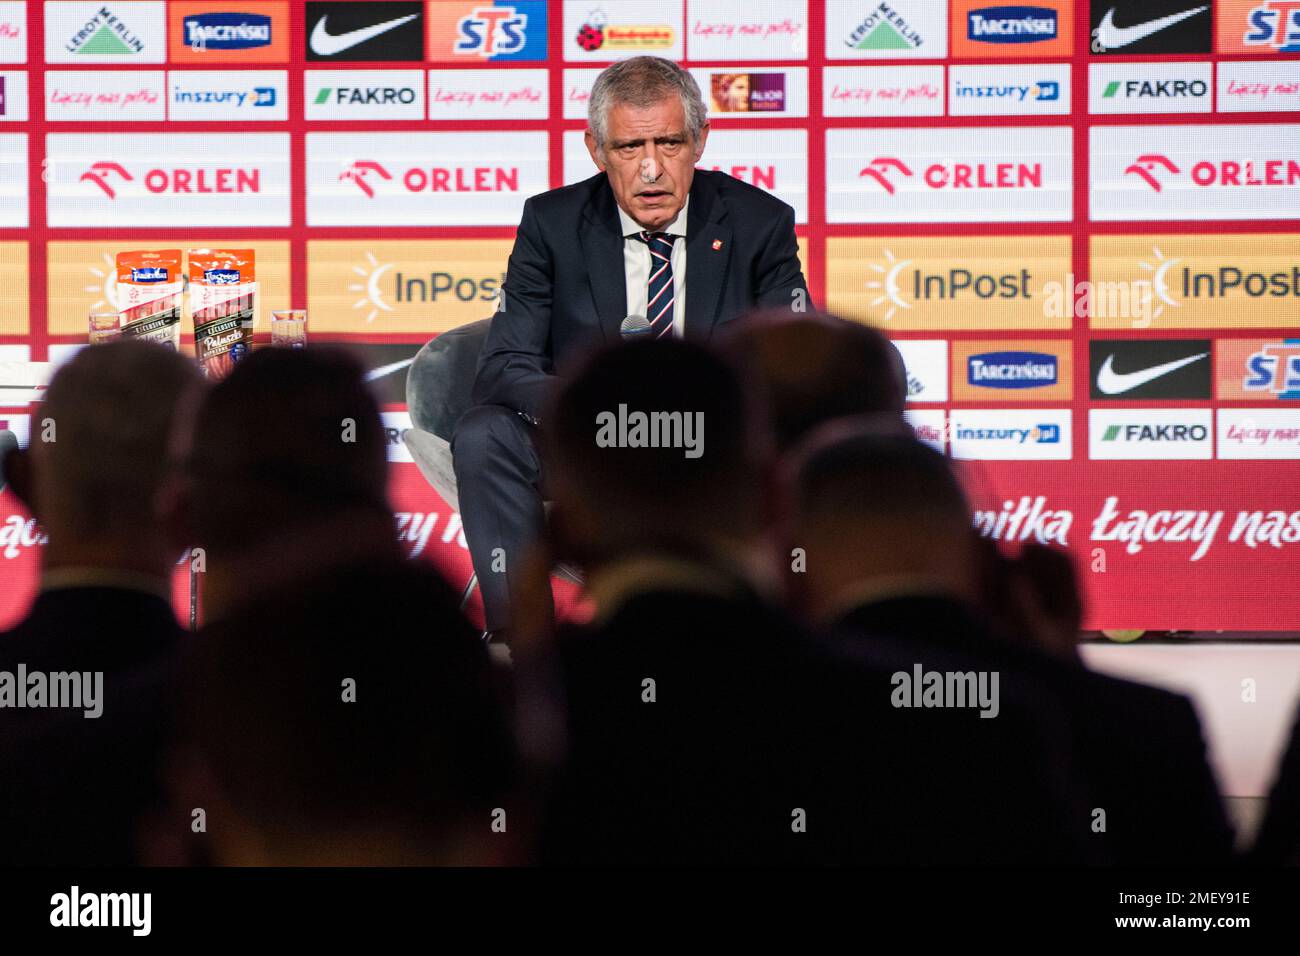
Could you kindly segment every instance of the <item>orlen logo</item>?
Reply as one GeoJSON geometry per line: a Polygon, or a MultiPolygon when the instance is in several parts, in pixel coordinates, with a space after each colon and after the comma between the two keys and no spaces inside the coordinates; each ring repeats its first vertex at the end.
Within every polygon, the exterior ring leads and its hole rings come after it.
{"type": "Polygon", "coordinates": [[[193,50],[242,50],[270,46],[272,39],[272,25],[270,16],[252,13],[217,12],[186,16],[183,20],[183,34],[185,43],[193,50]]]}
{"type": "Polygon", "coordinates": [[[990,43],[1027,43],[1055,39],[1058,34],[1057,10],[1034,6],[999,6],[977,9],[969,12],[967,18],[967,36],[969,40],[990,43]]]}
{"type": "MultiPolygon", "coordinates": [[[[999,162],[955,163],[936,162],[926,166],[921,172],[922,182],[931,189],[1018,189],[1041,188],[1043,176],[1042,163],[999,162]]],[[[894,184],[896,178],[916,175],[908,165],[896,157],[875,157],[857,175],[872,179],[892,196],[896,191],[894,184]]]]}
{"type": "MultiPolygon", "coordinates": [[[[1263,161],[1245,160],[1198,161],[1188,169],[1187,174],[1194,185],[1204,187],[1290,186],[1300,184],[1300,161],[1292,159],[1268,159],[1263,161]]],[[[1182,176],[1182,169],[1163,154],[1141,154],[1125,170],[1125,174],[1133,174],[1144,180],[1154,191],[1161,192],[1163,183],[1173,177],[1182,176]]]]}
{"type": "Polygon", "coordinates": [[[133,176],[120,164],[113,162],[102,161],[95,163],[79,177],[79,181],[89,181],[95,183],[111,199],[116,199],[116,192],[111,184],[113,177],[119,177],[123,181],[133,181],[133,176]]]}
{"type": "Polygon", "coordinates": [[[1268,47],[1272,49],[1263,52],[1300,52],[1300,0],[1267,0],[1251,9],[1248,15],[1248,29],[1241,40],[1246,47],[1268,47]]]}
{"type": "Polygon", "coordinates": [[[457,55],[476,55],[484,59],[496,56],[502,56],[520,52],[526,45],[527,14],[519,12],[512,6],[483,6],[474,8],[472,12],[458,20],[456,26],[458,37],[453,50],[457,55]]]}
{"type": "Polygon", "coordinates": [[[380,182],[398,182],[409,193],[518,192],[519,167],[410,167],[397,178],[383,165],[374,161],[362,160],[354,162],[339,175],[339,181],[353,181],[370,199],[375,197],[375,186],[380,182]],[[374,175],[374,181],[367,178],[374,175]]]}
{"type": "MultiPolygon", "coordinates": [[[[228,167],[175,168],[150,168],[139,178],[144,189],[153,194],[209,194],[260,193],[260,170],[228,167]]],[[[108,161],[94,162],[80,177],[79,181],[93,182],[111,199],[118,198],[113,182],[136,182],[135,177],[119,163],[108,161]]]]}

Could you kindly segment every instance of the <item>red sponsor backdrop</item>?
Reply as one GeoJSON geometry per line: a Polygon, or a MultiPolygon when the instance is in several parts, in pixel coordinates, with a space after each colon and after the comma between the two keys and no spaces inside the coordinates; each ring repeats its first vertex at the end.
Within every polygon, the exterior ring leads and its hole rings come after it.
{"type": "MultiPolygon", "coordinates": [[[[607,63],[584,28],[603,20],[639,29],[606,33],[670,42],[657,23],[676,22],[672,39],[697,74],[727,74],[704,87],[725,92],[752,115],[712,117],[714,132],[767,130],[796,134],[800,146],[778,158],[763,155],[763,138],[717,139],[704,160],[802,203],[799,236],[813,299],[892,329],[897,339],[1005,341],[1005,352],[1051,339],[1072,350],[1072,362],[1061,364],[1070,397],[1026,401],[1024,393],[992,392],[987,402],[946,395],[916,404],[947,450],[977,457],[1006,453],[1006,440],[972,437],[1002,418],[973,420],[983,410],[1062,410],[1042,418],[1069,426],[1056,436],[1034,419],[1004,418],[1043,448],[1066,460],[980,460],[966,465],[981,527],[1003,540],[1024,540],[1028,534],[1065,543],[1076,553],[1093,628],[1300,629],[1300,453],[1287,446],[1286,429],[1295,420],[1297,392],[1263,392],[1258,399],[1239,398],[1240,387],[1214,382],[1202,398],[1094,402],[1088,341],[1098,339],[1207,339],[1217,361],[1231,338],[1282,341],[1300,328],[1300,294],[1169,304],[1164,316],[1121,324],[1077,316],[1063,322],[1036,321],[1014,310],[1024,303],[972,298],[959,318],[950,303],[909,303],[894,317],[888,288],[867,261],[919,240],[933,248],[933,271],[960,266],[968,253],[962,240],[992,241],[992,272],[1019,274],[1019,249],[1010,237],[1040,237],[1044,245],[1063,242],[1061,269],[1077,281],[1146,268],[1149,273],[1171,258],[1207,257],[1205,269],[1227,266],[1283,276],[1300,263],[1296,191],[1288,191],[1288,162],[1300,161],[1300,132],[1296,132],[1296,55],[1281,42],[1241,50],[1240,25],[1224,24],[1268,3],[1217,5],[1206,51],[1156,55],[1092,52],[1089,3],[1041,3],[1057,10],[1062,35],[1040,51],[1026,45],[976,43],[966,36],[968,15],[1008,4],[914,0],[639,4],[606,0],[578,9],[562,2],[437,3],[423,9],[430,24],[423,60],[337,62],[308,57],[312,3],[156,4],[167,9],[163,44],[176,45],[180,19],[191,11],[261,11],[273,19],[276,50],[224,55],[214,49],[208,62],[197,51],[172,49],[172,56],[139,62],[87,60],[85,65],[52,52],[46,26],[65,28],[47,9],[56,5],[0,4],[26,8],[25,60],[5,62],[7,119],[0,132],[25,137],[25,225],[0,226],[0,244],[21,244],[0,266],[13,285],[0,321],[0,358],[57,359],[67,347],[83,341],[76,321],[96,291],[84,292],[80,259],[89,247],[57,244],[92,244],[108,256],[167,243],[280,243],[280,264],[264,288],[263,311],[277,307],[309,308],[316,340],[416,346],[436,332],[490,312],[482,278],[498,278],[514,227],[501,219],[496,195],[482,197],[491,226],[469,214],[432,204],[427,222],[329,225],[330,193],[313,181],[311,134],[534,133],[546,142],[545,183],[562,186],[566,176],[565,134],[584,129],[580,114],[566,104],[581,94],[573,71],[607,63]],[[257,142],[258,157],[271,156],[259,183],[262,196],[236,194],[204,198],[226,204],[229,213],[217,225],[186,220],[184,202],[140,208],[143,226],[128,215],[106,221],[102,199],[90,194],[83,208],[66,191],[60,169],[76,172],[80,146],[62,145],[50,136],[213,134],[235,142],[249,131],[284,137],[257,142]],[[284,71],[270,105],[283,118],[246,122],[190,119],[205,105],[172,101],[167,80],[156,118],[146,117],[150,74],[201,70],[284,71]],[[474,254],[437,247],[430,255],[456,261],[446,269],[454,282],[472,277],[464,295],[427,305],[427,316],[374,293],[376,271],[384,271],[384,253],[374,259],[373,242],[451,240],[468,248],[483,242],[479,273],[474,254]],[[460,84],[442,75],[445,90],[474,88],[475,69],[544,71],[546,106],[532,118],[432,118],[432,68],[462,70],[460,84]],[[1150,409],[1153,424],[1205,409],[1209,441],[1193,442],[1169,460],[1093,460],[1109,453],[1101,438],[1110,421],[1094,426],[1089,413],[1150,409]],[[1035,145],[1069,143],[1061,215],[1041,193],[993,193],[986,213],[957,212],[965,195],[953,191],[951,220],[925,213],[949,199],[907,190],[957,180],[1035,184],[1019,165],[999,172],[1000,160],[1032,163],[1035,145]],[[365,71],[416,71],[424,105],[401,102],[320,119],[322,85],[336,90],[343,71],[355,70],[356,87],[376,82],[365,71]],[[544,17],[547,56],[543,59],[510,59],[510,28],[496,34],[494,56],[463,55],[433,48],[461,18],[471,18],[470,33],[527,9],[532,43],[544,17]],[[922,175],[899,131],[981,128],[1013,148],[1006,158],[970,139],[970,154],[930,156],[945,175],[922,175]],[[1278,458],[1224,461],[1223,415],[1264,406],[1292,417],[1269,421],[1278,458]],[[50,89],[86,86],[73,69],[114,90],[130,119],[51,119],[50,89]],[[1155,82],[1181,67],[1204,68],[1211,87],[1198,108],[1186,82],[1165,104],[1156,90],[1148,96],[1130,82],[1144,72],[1155,82]],[[1224,163],[1237,162],[1237,181],[1248,181],[1247,162],[1269,186],[1236,204],[1224,163]],[[1224,256],[1213,236],[1263,238],[1255,259],[1224,256]],[[762,55],[728,57],[725,38],[767,32],[762,55]],[[1047,78],[1017,100],[1025,66],[1042,65],[1044,78],[1064,76],[1054,97],[1047,78]],[[863,131],[849,141],[853,170],[838,177],[836,131],[863,131]],[[1159,205],[1174,195],[1209,204],[1182,217],[1159,205]],[[1132,67],[1107,94],[1110,79],[1089,68],[1132,67]],[[983,113],[973,86],[1000,90],[983,113]],[[887,21],[872,50],[849,49],[887,21]],[[1279,72],[1249,75],[1241,64],[1277,64],[1279,72]],[[1106,161],[1119,156],[1119,179],[1104,182],[1106,161]],[[930,68],[930,74],[890,75],[895,67],[930,68]],[[173,207],[172,229],[151,218],[173,207]],[[334,80],[312,80],[308,71],[335,70],[334,80]],[[283,221],[274,195],[285,182],[283,221]],[[1102,212],[1120,194],[1121,215],[1102,212]],[[835,247],[834,240],[857,239],[865,246],[835,247]],[[910,171],[879,163],[893,155],[910,171]],[[878,177],[856,174],[856,166],[880,170],[878,177]],[[732,75],[750,74],[748,92],[732,75]],[[1124,190],[1131,190],[1131,208],[1125,215],[1124,190]]],[[[412,555],[439,564],[458,585],[469,576],[469,563],[457,517],[424,484],[413,464],[395,460],[391,468],[397,531],[412,555]]],[[[31,599],[40,535],[8,492],[0,493],[0,626],[17,616],[31,599]]],[[[1119,4],[1122,27],[1163,17],[1170,5],[1119,4]]],[[[965,375],[947,355],[941,370],[917,366],[917,377],[947,383],[965,375]]],[[[176,140],[176,166],[192,165],[203,146],[176,140]]],[[[1133,455],[1143,455],[1140,431],[1116,433],[1133,455]]],[[[377,192],[390,187],[377,173],[366,174],[377,192]]],[[[355,28],[336,17],[330,35],[355,28]]],[[[34,409],[0,409],[0,420],[34,409]]],[[[400,428],[402,405],[387,405],[400,428]]]]}

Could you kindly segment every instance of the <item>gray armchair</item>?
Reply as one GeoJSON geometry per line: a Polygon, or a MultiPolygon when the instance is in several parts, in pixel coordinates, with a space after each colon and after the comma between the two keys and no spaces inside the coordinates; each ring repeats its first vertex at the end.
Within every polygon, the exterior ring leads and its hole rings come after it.
{"type": "MultiPolygon", "coordinates": [[[[450,507],[458,510],[457,483],[452,461],[451,442],[457,422],[472,405],[472,388],[479,356],[491,319],[483,319],[446,331],[429,342],[420,350],[408,371],[405,397],[413,426],[404,437],[404,441],[422,475],[450,507]]],[[[554,574],[581,585],[581,575],[575,568],[561,564],[554,569],[554,574]]],[[[471,575],[462,595],[462,608],[467,604],[477,583],[476,575],[471,575]]]]}

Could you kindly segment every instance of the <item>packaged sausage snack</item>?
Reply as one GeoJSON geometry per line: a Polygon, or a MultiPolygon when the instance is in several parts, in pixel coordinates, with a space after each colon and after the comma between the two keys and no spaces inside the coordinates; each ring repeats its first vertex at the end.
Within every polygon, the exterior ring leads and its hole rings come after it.
{"type": "Polygon", "coordinates": [[[248,249],[216,250],[203,249],[188,251],[190,308],[194,329],[196,359],[207,378],[217,379],[227,375],[235,363],[250,354],[255,323],[257,291],[254,250],[248,249]]]}
{"type": "Polygon", "coordinates": [[[122,338],[138,338],[154,341],[174,349],[179,347],[183,283],[182,258],[180,249],[123,252],[116,255],[116,290],[120,314],[122,338]]]}

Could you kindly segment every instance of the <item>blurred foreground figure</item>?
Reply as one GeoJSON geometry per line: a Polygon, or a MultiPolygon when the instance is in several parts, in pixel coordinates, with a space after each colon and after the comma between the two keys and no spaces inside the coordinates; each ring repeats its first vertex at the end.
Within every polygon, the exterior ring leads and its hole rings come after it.
{"type": "Polygon", "coordinates": [[[797,317],[783,310],[756,313],[725,336],[721,347],[746,376],[765,407],[779,450],[783,451],[824,423],[843,416],[863,414],[890,414],[901,418],[907,396],[906,374],[900,354],[891,341],[876,328],[823,313],[797,317]]]}
{"type": "Polygon", "coordinates": [[[154,836],[161,845],[185,837],[190,859],[235,865],[474,865],[517,862],[516,841],[523,815],[512,800],[514,753],[484,644],[458,611],[456,596],[433,570],[410,562],[370,562],[338,569],[275,593],[205,629],[187,668],[181,738],[171,775],[175,808],[154,836]],[[192,833],[192,808],[205,809],[206,833],[192,833]]]}
{"type": "Polygon", "coordinates": [[[386,490],[387,468],[383,429],[376,401],[364,383],[364,371],[350,355],[331,347],[313,346],[302,350],[262,349],[236,365],[231,374],[213,386],[197,415],[189,458],[188,511],[196,543],[203,549],[206,567],[200,581],[205,620],[214,620],[284,585],[348,561],[373,558],[398,559],[399,551],[386,490]]]}
{"type": "Polygon", "coordinates": [[[170,575],[185,540],[177,534],[166,493],[170,468],[169,436],[179,415],[196,400],[202,382],[192,362],[171,350],[143,342],[123,342],[83,350],[57,372],[48,390],[29,449],[11,452],[4,464],[11,485],[50,538],[41,553],[40,591],[26,618],[0,638],[0,671],[12,674],[24,666],[29,684],[14,690],[27,694],[32,674],[77,674],[85,707],[14,709],[11,700],[0,712],[0,864],[122,865],[136,862],[135,822],[157,799],[156,765],[165,737],[166,696],[180,630],[170,603],[170,575]]]}
{"type": "Polygon", "coordinates": [[[1296,717],[1289,740],[1280,759],[1271,790],[1265,819],[1261,826],[1250,859],[1257,864],[1300,866],[1300,708],[1296,708],[1296,717]]]}
{"type": "MultiPolygon", "coordinates": [[[[810,616],[839,631],[844,645],[872,652],[904,646],[920,659],[957,652],[1001,673],[1001,687],[1039,685],[1058,703],[1065,717],[1064,754],[1080,776],[1078,796],[1086,815],[1073,824],[1102,855],[1119,863],[1179,865],[1225,863],[1231,852],[1231,836],[1206,756],[1198,720],[1189,700],[1181,695],[1096,674],[1025,639],[1014,640],[996,632],[976,609],[982,593],[980,545],[974,534],[966,500],[945,458],[889,423],[882,426],[832,426],[796,457],[790,540],[808,549],[807,574],[793,575],[800,588],[798,601],[810,616]]],[[[1071,602],[1050,616],[1069,618],[1071,602]]]]}
{"type": "Polygon", "coordinates": [[[560,629],[557,652],[568,739],[567,759],[558,776],[543,841],[543,861],[569,863],[700,864],[1017,862],[1082,858],[1064,827],[1065,771],[1033,760],[1048,749],[1032,732],[1001,748],[998,765],[975,761],[993,727],[973,712],[934,720],[898,718],[889,723],[892,667],[827,653],[772,602],[774,575],[758,555],[767,548],[770,460],[758,421],[736,375],[724,361],[699,345],[662,341],[622,346],[596,356],[565,385],[544,431],[555,504],[551,525],[557,556],[583,564],[595,613],[588,625],[560,629]],[[693,440],[647,446],[635,437],[633,413],[697,416],[693,440]],[[1013,839],[997,822],[1018,810],[1032,839],[1013,839]],[[1016,799],[1005,805],[1002,790],[984,797],[986,771],[1016,799]],[[630,425],[602,433],[612,416],[630,425]]]}

